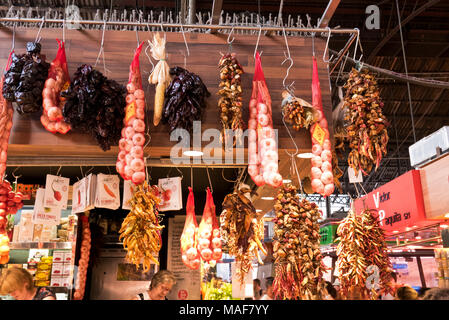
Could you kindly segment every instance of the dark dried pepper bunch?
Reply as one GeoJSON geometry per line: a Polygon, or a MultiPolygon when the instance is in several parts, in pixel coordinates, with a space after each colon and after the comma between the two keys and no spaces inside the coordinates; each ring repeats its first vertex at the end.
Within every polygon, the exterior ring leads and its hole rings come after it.
{"type": "Polygon", "coordinates": [[[37,42],[28,42],[26,46],[28,52],[20,55],[12,54],[12,62],[9,69],[6,71],[4,84],[2,92],[4,98],[11,102],[15,102],[14,105],[19,114],[40,112],[42,104],[42,91],[44,87],[45,80],[47,79],[50,64],[45,61],[45,55],[41,55],[41,44],[37,42]]]}
{"type": "Polygon", "coordinates": [[[117,83],[116,81],[108,79],[100,72],[94,69],[89,65],[82,65],[76,70],[69,88],[65,91],[61,92],[61,96],[67,99],[63,109],[64,121],[70,124],[73,129],[88,132],[95,138],[97,142],[104,151],[109,150],[112,145],[117,145],[120,138],[122,129],[126,103],[125,97],[127,92],[126,87],[117,83]]]}
{"type": "Polygon", "coordinates": [[[170,75],[172,76],[172,80],[165,92],[164,107],[163,106],[162,122],[170,126],[170,132],[174,131],[177,128],[181,128],[191,132],[193,125],[193,121],[201,119],[202,108],[205,108],[206,104],[206,97],[210,96],[209,92],[199,76],[180,67],[170,68],[170,75]]]}

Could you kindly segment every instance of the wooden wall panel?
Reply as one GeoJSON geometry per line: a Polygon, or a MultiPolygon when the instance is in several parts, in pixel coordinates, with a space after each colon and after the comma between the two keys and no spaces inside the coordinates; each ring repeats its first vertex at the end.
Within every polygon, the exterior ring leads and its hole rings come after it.
{"type": "MultiPolygon", "coordinates": [[[[69,156],[103,156],[117,154],[117,146],[104,153],[89,135],[78,132],[70,132],[66,135],[52,134],[46,131],[40,123],[38,114],[22,116],[15,113],[10,142],[9,155],[24,156],[62,155],[69,156]]],[[[191,55],[187,59],[187,69],[199,75],[203,80],[211,93],[202,121],[202,129],[213,128],[220,128],[217,109],[218,71],[217,65],[221,52],[225,52],[229,49],[226,43],[227,35],[185,33],[191,55]]],[[[285,43],[283,37],[269,37],[261,36],[258,49],[263,51],[262,64],[273,103],[273,118],[275,129],[278,129],[280,149],[290,149],[294,147],[282,122],[280,108],[281,101],[282,83],[288,64],[280,65],[284,59],[285,43]]],[[[127,84],[129,65],[133,57],[133,51],[137,44],[135,31],[106,31],[104,43],[106,66],[111,72],[104,75],[123,84],[127,84]]],[[[294,64],[286,83],[295,81],[296,95],[311,103],[312,52],[311,39],[299,38],[289,38],[289,47],[294,64]]],[[[95,64],[101,41],[102,30],[66,30],[66,49],[70,75],[82,64],[95,64]]],[[[238,58],[244,69],[243,83],[245,112],[244,119],[248,117],[248,104],[251,93],[254,62],[253,55],[258,35],[234,35],[233,51],[237,53],[238,58]]],[[[327,66],[321,59],[325,43],[322,39],[315,39],[315,45],[325,114],[331,127],[331,101],[327,66]]],[[[170,142],[167,127],[161,124],[157,127],[150,126],[151,139],[149,150],[151,157],[169,156],[171,147],[176,142],[170,142]]],[[[167,33],[167,42],[168,62],[170,66],[184,66],[184,57],[179,53],[185,50],[185,44],[181,33],[167,33]]],[[[154,92],[155,88],[146,81],[152,66],[143,51],[140,60],[147,101],[147,117],[152,120],[154,92]]],[[[62,30],[42,29],[41,33],[43,52],[47,56],[47,60],[51,60],[55,57],[57,49],[56,38],[62,38],[62,30]]],[[[25,52],[25,42],[35,40],[37,29],[27,29],[17,28],[15,46],[17,53],[25,52]]],[[[0,28],[0,64],[4,67],[11,45],[11,29],[0,28]]],[[[298,132],[291,130],[296,142],[301,150],[310,150],[311,144],[309,132],[305,130],[298,132]]],[[[147,32],[138,32],[141,41],[150,39],[151,34],[147,32]]],[[[101,58],[97,65],[98,70],[103,72],[103,62],[101,58]]]]}

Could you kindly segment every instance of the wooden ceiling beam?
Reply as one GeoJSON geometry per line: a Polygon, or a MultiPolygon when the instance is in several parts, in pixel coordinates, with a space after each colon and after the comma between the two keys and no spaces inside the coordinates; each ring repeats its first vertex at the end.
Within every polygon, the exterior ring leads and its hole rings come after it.
{"type": "Polygon", "coordinates": [[[319,22],[318,28],[324,28],[328,27],[330,21],[334,15],[335,12],[340,2],[340,0],[330,0],[319,22]]]}

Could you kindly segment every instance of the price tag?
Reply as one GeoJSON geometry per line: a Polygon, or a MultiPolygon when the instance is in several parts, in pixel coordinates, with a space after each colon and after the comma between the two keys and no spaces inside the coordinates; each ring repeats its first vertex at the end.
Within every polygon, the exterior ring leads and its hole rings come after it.
{"type": "Polygon", "coordinates": [[[125,124],[128,125],[129,120],[136,116],[136,104],[133,100],[133,102],[127,105],[125,109],[125,124]]]}
{"type": "Polygon", "coordinates": [[[120,207],[119,175],[111,175],[99,174],[97,177],[96,191],[95,196],[95,207],[100,208],[105,208],[115,210],[120,207]]]}
{"type": "Polygon", "coordinates": [[[354,169],[350,167],[348,167],[348,172],[349,182],[352,183],[361,183],[363,182],[363,178],[361,170],[358,171],[358,175],[356,177],[354,169]]]}
{"type": "Polygon", "coordinates": [[[70,179],[68,178],[61,177],[47,174],[46,179],[46,183],[44,197],[44,207],[60,208],[65,209],[67,208],[68,196],[69,187],[70,179]]]}
{"type": "Polygon", "coordinates": [[[321,146],[323,146],[323,145],[325,138],[326,133],[322,127],[317,123],[316,124],[313,129],[312,136],[314,139],[318,141],[321,146]]]}

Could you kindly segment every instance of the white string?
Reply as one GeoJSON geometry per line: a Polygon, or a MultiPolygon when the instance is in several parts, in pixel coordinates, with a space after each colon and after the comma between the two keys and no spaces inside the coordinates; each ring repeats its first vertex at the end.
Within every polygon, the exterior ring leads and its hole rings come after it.
{"type": "Polygon", "coordinates": [[[15,47],[15,39],[16,25],[17,23],[15,22],[13,26],[13,30],[12,43],[11,52],[14,51],[15,47]]]}
{"type": "Polygon", "coordinates": [[[182,23],[181,26],[182,35],[185,43],[185,44],[187,52],[187,56],[184,54],[183,53],[184,57],[184,70],[186,67],[186,60],[189,55],[190,57],[190,53],[188,45],[186,39],[182,23]]]}
{"type": "Polygon", "coordinates": [[[104,22],[102,36],[100,48],[96,61],[94,67],[96,67],[100,57],[100,55],[102,55],[103,61],[104,72],[105,74],[110,72],[106,67],[105,61],[104,46],[104,40],[106,25],[106,19],[104,22]]]}

